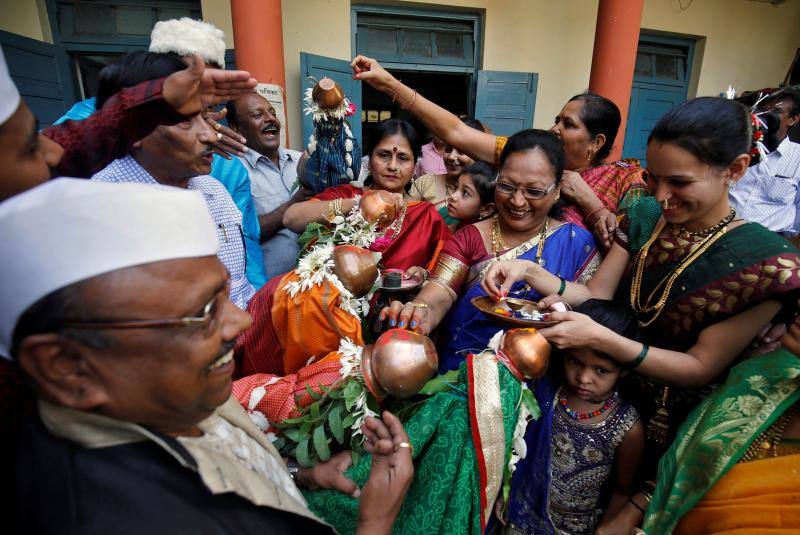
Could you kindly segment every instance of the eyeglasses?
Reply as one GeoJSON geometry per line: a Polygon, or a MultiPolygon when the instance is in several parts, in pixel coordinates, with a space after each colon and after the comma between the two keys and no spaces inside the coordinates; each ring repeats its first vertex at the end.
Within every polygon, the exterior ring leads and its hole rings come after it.
{"type": "Polygon", "coordinates": [[[205,305],[201,316],[195,316],[167,319],[150,319],[107,321],[63,321],[59,324],[62,328],[88,330],[97,329],[140,329],[202,327],[205,337],[209,336],[216,331],[219,321],[219,312],[223,307],[228,294],[226,290],[217,294],[205,305]]]}
{"type": "Polygon", "coordinates": [[[545,189],[533,188],[525,188],[504,182],[497,181],[495,185],[496,190],[502,194],[510,197],[515,195],[518,190],[522,191],[524,197],[529,200],[540,200],[549,194],[556,186],[555,182],[545,189]]]}

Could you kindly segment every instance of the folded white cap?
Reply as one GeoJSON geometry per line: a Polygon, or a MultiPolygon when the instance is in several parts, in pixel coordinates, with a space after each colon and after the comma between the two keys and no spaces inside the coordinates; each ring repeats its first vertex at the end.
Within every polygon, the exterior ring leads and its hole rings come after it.
{"type": "Polygon", "coordinates": [[[54,291],[95,276],[125,268],[164,260],[215,255],[219,245],[215,227],[202,193],[172,187],[125,183],[109,183],[69,178],[58,178],[0,203],[0,239],[4,252],[0,267],[0,356],[9,359],[13,333],[20,316],[35,302],[54,291]]]}
{"type": "Polygon", "coordinates": [[[226,48],[224,32],[212,24],[199,20],[183,17],[183,18],[157,22],[152,30],[149,51],[159,53],[175,53],[181,56],[190,56],[198,53],[206,63],[213,63],[223,69],[225,68],[225,52],[226,48]]]}
{"type": "Polygon", "coordinates": [[[20,95],[16,86],[10,76],[3,52],[0,49],[0,125],[6,122],[15,112],[19,106],[20,102],[20,95]]]}

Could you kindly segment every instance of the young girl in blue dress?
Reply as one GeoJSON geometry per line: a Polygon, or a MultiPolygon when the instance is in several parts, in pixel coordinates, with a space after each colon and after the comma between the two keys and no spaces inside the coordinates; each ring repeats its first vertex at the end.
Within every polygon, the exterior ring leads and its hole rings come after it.
{"type": "MultiPolygon", "coordinates": [[[[590,348],[563,350],[563,380],[560,385],[547,377],[537,380],[533,386],[543,416],[530,423],[526,432],[527,456],[519,462],[514,475],[506,514],[500,520],[503,533],[567,534],[603,533],[602,517],[612,518],[627,502],[636,489],[635,480],[644,442],[644,431],[636,410],[620,397],[616,382],[628,372],[612,359],[590,348]],[[606,505],[603,489],[611,489],[611,496],[606,505]]],[[[635,338],[638,330],[635,321],[609,303],[589,300],[577,309],[601,324],[628,337],[635,338]]],[[[497,512],[499,518],[504,504],[498,503],[497,512]]]]}

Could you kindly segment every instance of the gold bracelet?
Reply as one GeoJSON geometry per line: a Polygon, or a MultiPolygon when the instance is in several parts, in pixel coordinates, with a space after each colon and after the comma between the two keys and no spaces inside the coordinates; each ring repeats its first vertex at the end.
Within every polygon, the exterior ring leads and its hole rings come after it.
{"type": "Polygon", "coordinates": [[[402,106],[401,104],[401,109],[408,110],[412,107],[415,101],[417,94],[418,93],[416,89],[413,90],[413,95],[411,100],[407,106],[402,106]]]}
{"type": "Polygon", "coordinates": [[[328,214],[326,218],[328,222],[332,223],[334,219],[338,216],[342,215],[341,209],[342,199],[340,198],[336,198],[329,203],[328,208],[328,214]]]}

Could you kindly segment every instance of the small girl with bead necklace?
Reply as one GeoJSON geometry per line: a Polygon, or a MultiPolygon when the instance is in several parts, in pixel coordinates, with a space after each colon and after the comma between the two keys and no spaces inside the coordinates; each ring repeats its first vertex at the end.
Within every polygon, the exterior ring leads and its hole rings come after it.
{"type": "MultiPolygon", "coordinates": [[[[497,503],[496,511],[505,533],[568,534],[603,533],[603,519],[610,519],[624,507],[636,489],[635,480],[644,442],[644,431],[636,410],[621,398],[617,390],[617,381],[627,374],[613,359],[589,347],[563,351],[563,383],[559,385],[546,377],[535,381],[534,389],[543,416],[528,425],[525,437],[528,455],[518,463],[514,475],[506,514],[501,516],[503,504],[497,503]],[[612,490],[610,500],[601,492],[605,488],[612,490]]],[[[628,314],[608,303],[591,300],[575,310],[587,314],[595,321],[628,337],[636,338],[639,332],[635,322],[628,314]]]]}

